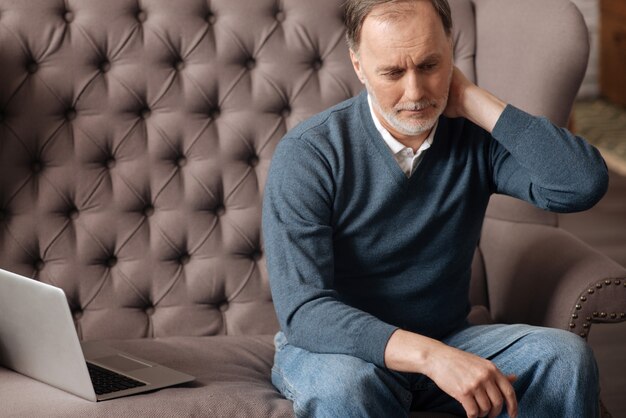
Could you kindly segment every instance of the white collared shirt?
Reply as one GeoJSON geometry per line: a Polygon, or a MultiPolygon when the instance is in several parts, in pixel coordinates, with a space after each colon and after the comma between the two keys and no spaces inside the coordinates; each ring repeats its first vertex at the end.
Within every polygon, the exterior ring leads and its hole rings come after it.
{"type": "Polygon", "coordinates": [[[411,148],[405,146],[392,136],[390,132],[381,124],[373,109],[371,98],[368,93],[368,102],[371,114],[375,125],[400,167],[405,174],[407,178],[411,177],[417,167],[423,158],[424,151],[431,147],[437,127],[438,122],[436,122],[428,136],[419,148],[415,154],[411,148]]]}

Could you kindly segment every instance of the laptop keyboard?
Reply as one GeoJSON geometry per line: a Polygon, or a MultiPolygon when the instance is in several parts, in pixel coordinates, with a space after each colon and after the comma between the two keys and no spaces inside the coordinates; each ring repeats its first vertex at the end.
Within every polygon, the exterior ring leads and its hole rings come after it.
{"type": "Polygon", "coordinates": [[[97,395],[105,394],[138,387],[147,385],[144,383],[106,369],[91,363],[87,362],[89,372],[93,385],[95,391],[97,395]]]}

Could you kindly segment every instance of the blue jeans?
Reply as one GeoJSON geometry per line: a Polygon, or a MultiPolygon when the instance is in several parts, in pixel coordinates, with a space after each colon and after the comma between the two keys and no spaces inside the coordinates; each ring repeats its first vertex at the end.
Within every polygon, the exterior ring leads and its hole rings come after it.
{"type": "MultiPolygon", "coordinates": [[[[360,417],[408,417],[411,409],[466,415],[460,403],[439,389],[430,379],[423,375],[391,371],[351,356],[340,354],[323,354],[313,353],[289,344],[280,331],[275,337],[276,350],[272,376],[273,385],[287,398],[293,401],[296,417],[360,417]]],[[[518,399],[518,417],[547,418],[598,418],[598,394],[599,390],[597,366],[591,349],[580,337],[567,331],[523,325],[483,325],[464,328],[442,340],[446,344],[490,360],[505,374],[515,374],[518,379],[513,385],[518,399]]],[[[509,416],[503,410],[502,417],[509,416]]]]}

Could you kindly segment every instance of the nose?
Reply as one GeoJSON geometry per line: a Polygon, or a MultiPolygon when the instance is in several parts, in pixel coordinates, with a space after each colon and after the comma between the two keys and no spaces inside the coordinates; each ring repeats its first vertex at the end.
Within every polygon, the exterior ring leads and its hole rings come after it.
{"type": "Polygon", "coordinates": [[[404,98],[406,101],[417,102],[422,98],[424,89],[423,88],[422,80],[419,74],[415,71],[408,71],[405,76],[404,91],[404,98]]]}

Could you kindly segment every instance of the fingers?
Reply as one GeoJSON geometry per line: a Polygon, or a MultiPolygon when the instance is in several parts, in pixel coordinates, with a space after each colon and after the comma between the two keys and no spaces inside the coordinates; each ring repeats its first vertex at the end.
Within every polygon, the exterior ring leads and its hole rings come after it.
{"type": "Polygon", "coordinates": [[[499,388],[494,384],[490,382],[487,386],[486,392],[489,397],[491,409],[486,411],[489,413],[488,417],[491,418],[497,417],[502,411],[504,404],[504,398],[499,388]]]}
{"type": "Polygon", "coordinates": [[[517,380],[517,377],[514,375],[508,375],[505,377],[503,376],[497,381],[498,385],[499,391],[504,397],[508,413],[510,417],[515,418],[518,412],[517,408],[518,406],[515,392],[513,387],[511,383],[517,380]]]}
{"type": "Polygon", "coordinates": [[[460,402],[465,411],[467,415],[467,418],[477,418],[478,414],[479,408],[473,396],[467,396],[460,399],[460,402]]]}
{"type": "Polygon", "coordinates": [[[516,395],[511,383],[518,379],[513,375],[505,376],[501,374],[492,381],[485,382],[484,389],[479,388],[461,399],[459,400],[466,412],[468,418],[486,417],[495,418],[501,414],[506,403],[508,415],[513,418],[517,417],[517,402],[516,395]]]}
{"type": "Polygon", "coordinates": [[[476,402],[478,406],[478,411],[479,409],[478,416],[481,417],[485,417],[489,413],[492,408],[492,403],[488,394],[483,390],[479,390],[475,395],[476,402]]]}

